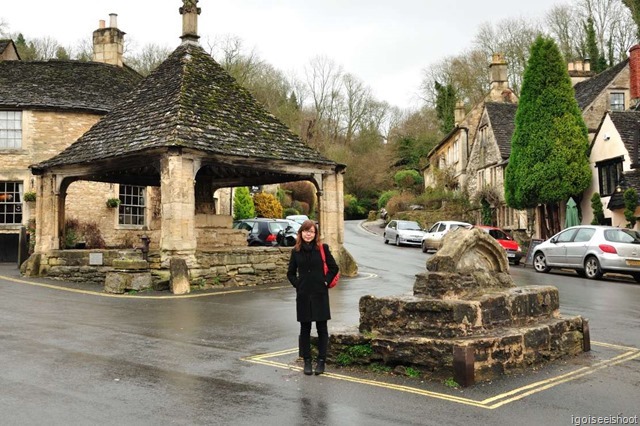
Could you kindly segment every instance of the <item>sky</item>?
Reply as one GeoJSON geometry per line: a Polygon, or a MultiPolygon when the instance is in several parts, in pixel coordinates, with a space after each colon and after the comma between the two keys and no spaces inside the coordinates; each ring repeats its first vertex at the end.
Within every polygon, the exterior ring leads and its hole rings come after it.
{"type": "MultiPolygon", "coordinates": [[[[370,87],[375,97],[401,108],[417,108],[420,104],[418,93],[424,69],[448,56],[458,55],[473,47],[472,42],[480,24],[511,18],[539,19],[555,5],[568,2],[560,0],[515,1],[511,0],[237,0],[200,0],[198,5],[201,9],[198,26],[201,44],[206,48],[207,42],[230,35],[238,36],[247,50],[253,50],[262,59],[285,73],[304,77],[304,70],[312,58],[323,55],[329,58],[370,87]]],[[[182,21],[178,11],[182,0],[27,0],[23,1],[3,1],[0,17],[11,33],[21,32],[27,38],[52,37],[64,46],[74,46],[82,39],[89,40],[99,21],[104,19],[108,27],[110,13],[116,13],[118,28],[125,32],[127,40],[139,47],[152,43],[172,49],[180,44],[182,21]]]]}

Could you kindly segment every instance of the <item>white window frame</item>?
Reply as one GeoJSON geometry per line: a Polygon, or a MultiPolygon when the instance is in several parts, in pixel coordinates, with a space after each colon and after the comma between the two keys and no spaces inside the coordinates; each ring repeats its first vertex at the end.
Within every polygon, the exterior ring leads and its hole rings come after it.
{"type": "Polygon", "coordinates": [[[0,195],[3,195],[0,199],[0,226],[20,225],[23,221],[24,215],[22,199],[24,186],[22,182],[16,181],[0,181],[0,195]],[[12,218],[12,221],[7,221],[7,217],[12,218]]]}
{"type": "Polygon", "coordinates": [[[625,106],[625,93],[621,92],[614,92],[610,93],[610,104],[609,106],[611,111],[623,111],[626,109],[625,106]],[[620,101],[620,97],[621,99],[621,104],[620,101]]]}
{"type": "Polygon", "coordinates": [[[130,227],[141,228],[147,225],[147,221],[146,216],[147,212],[146,197],[147,192],[145,186],[129,185],[119,185],[119,194],[120,204],[118,207],[118,225],[122,227],[130,227]]]}
{"type": "Polygon", "coordinates": [[[22,149],[22,111],[8,110],[0,110],[0,150],[17,150],[22,149]]]}

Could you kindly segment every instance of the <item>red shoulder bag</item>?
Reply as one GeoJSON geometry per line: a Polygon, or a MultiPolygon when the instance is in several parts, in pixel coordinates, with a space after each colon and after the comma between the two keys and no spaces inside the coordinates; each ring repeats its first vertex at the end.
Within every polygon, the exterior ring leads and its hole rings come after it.
{"type": "MultiPolygon", "coordinates": [[[[324,250],[324,244],[320,244],[320,252],[323,263],[323,268],[325,276],[326,276],[329,271],[326,261],[326,256],[324,250]]],[[[340,273],[338,272],[330,283],[328,283],[327,288],[331,288],[335,287],[338,283],[340,277],[340,273]]]]}

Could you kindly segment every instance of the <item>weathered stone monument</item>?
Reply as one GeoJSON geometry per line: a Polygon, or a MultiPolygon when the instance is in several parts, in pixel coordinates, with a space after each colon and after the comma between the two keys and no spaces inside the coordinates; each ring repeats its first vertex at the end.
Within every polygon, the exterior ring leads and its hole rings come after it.
{"type": "Polygon", "coordinates": [[[466,230],[460,229],[446,235],[441,249],[427,261],[427,272],[417,275],[412,294],[393,297],[363,296],[360,301],[360,330],[349,330],[331,335],[329,362],[334,362],[348,354],[351,360],[361,364],[379,362],[392,366],[400,365],[419,370],[425,375],[440,378],[452,377],[463,386],[491,379],[501,375],[524,370],[565,356],[574,355],[590,349],[588,322],[580,316],[570,317],[560,315],[558,289],[551,286],[536,286],[516,287],[508,271],[508,263],[504,249],[489,235],[477,229],[466,230]],[[354,346],[368,349],[353,351],[354,346]]]}

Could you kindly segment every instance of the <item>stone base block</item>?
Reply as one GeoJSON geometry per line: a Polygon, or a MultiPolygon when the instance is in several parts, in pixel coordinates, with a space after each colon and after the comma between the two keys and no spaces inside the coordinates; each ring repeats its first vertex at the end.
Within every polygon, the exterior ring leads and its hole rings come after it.
{"type": "Polygon", "coordinates": [[[108,293],[121,294],[131,290],[139,291],[151,288],[152,284],[151,273],[149,272],[112,271],[106,273],[104,291],[108,293]]]}
{"type": "Polygon", "coordinates": [[[360,299],[360,331],[378,333],[384,335],[419,335],[425,337],[451,338],[490,333],[495,327],[511,327],[528,325],[538,320],[553,318],[559,314],[559,297],[557,288],[549,286],[515,287],[505,291],[489,292],[476,297],[470,296],[464,299],[443,299],[418,296],[381,297],[365,296],[360,299]]]}
{"type": "Polygon", "coordinates": [[[454,377],[454,351],[471,347],[473,355],[473,365],[470,371],[473,377],[466,377],[466,383],[490,380],[504,374],[515,372],[563,357],[584,352],[585,342],[584,326],[586,322],[580,317],[561,317],[539,321],[535,326],[494,329],[491,335],[459,338],[433,338],[418,336],[379,335],[374,333],[371,337],[352,331],[333,333],[331,339],[329,361],[334,362],[343,353],[349,353],[349,347],[357,345],[370,345],[371,355],[356,361],[362,365],[377,359],[390,366],[399,365],[411,366],[434,378],[454,377]]]}

